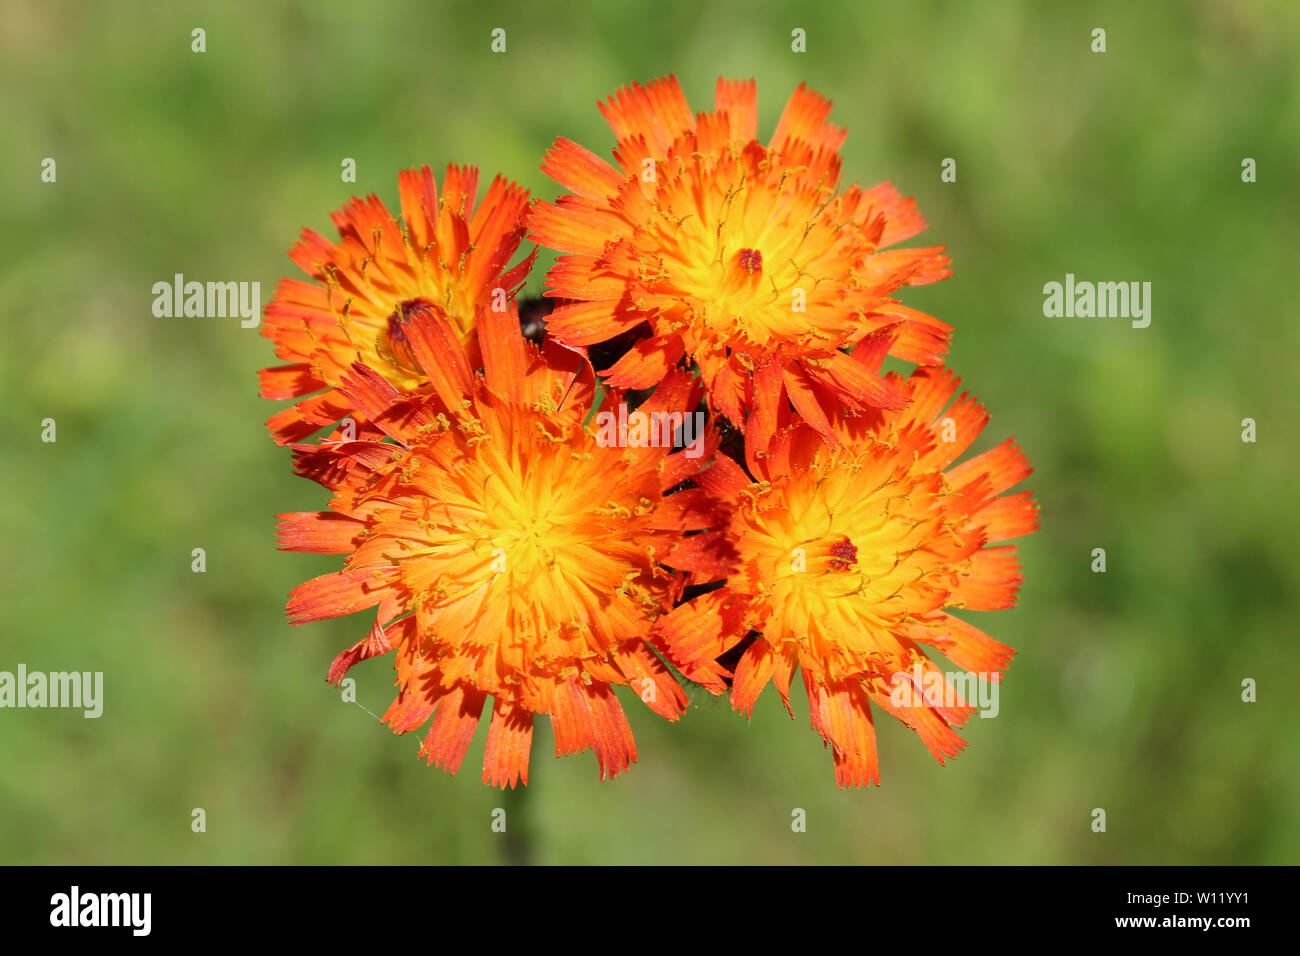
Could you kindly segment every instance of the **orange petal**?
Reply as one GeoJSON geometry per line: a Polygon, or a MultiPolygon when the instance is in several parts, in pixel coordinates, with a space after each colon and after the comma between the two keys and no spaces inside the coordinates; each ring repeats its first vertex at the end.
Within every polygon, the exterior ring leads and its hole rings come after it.
{"type": "Polygon", "coordinates": [[[813,379],[831,386],[841,401],[855,411],[876,408],[895,410],[905,407],[909,401],[907,395],[885,378],[868,372],[864,366],[844,353],[836,351],[829,357],[828,364],[823,368],[807,365],[803,366],[804,371],[813,379]]]}
{"type": "Polygon", "coordinates": [[[483,354],[485,378],[489,389],[493,394],[512,402],[520,402],[524,400],[529,367],[536,359],[537,353],[522,336],[517,311],[513,308],[505,312],[481,311],[478,319],[479,341],[483,354]]]}
{"type": "Polygon", "coordinates": [[[739,494],[752,483],[749,477],[731,458],[724,456],[717,456],[709,468],[693,477],[696,485],[716,498],[726,501],[734,501],[739,494]]]}
{"type": "Polygon", "coordinates": [[[613,692],[609,685],[593,683],[585,686],[573,679],[556,688],[551,718],[555,736],[557,756],[581,752],[592,746],[596,749],[601,779],[607,779],[626,769],[637,758],[630,728],[613,692]]]}
{"type": "Polygon", "coordinates": [[[533,713],[525,708],[514,706],[498,697],[496,700],[485,747],[482,782],[497,787],[515,787],[517,783],[528,784],[528,768],[533,728],[533,713]]]}
{"type": "Polygon", "coordinates": [[[398,568],[381,571],[369,569],[353,569],[322,575],[297,586],[290,594],[287,610],[292,622],[297,624],[346,615],[377,605],[391,590],[398,577],[398,568]]]}
{"type": "Polygon", "coordinates": [[[266,368],[259,371],[260,395],[265,398],[276,399],[296,398],[324,389],[327,385],[315,375],[309,363],[295,363],[289,365],[266,368]]]}
{"type": "Polygon", "coordinates": [[[417,251],[425,249],[433,240],[433,222],[437,212],[437,191],[432,169],[427,165],[417,169],[408,169],[398,172],[400,203],[407,229],[412,245],[417,251]]]}
{"type": "Polygon", "coordinates": [[[804,668],[804,680],[809,700],[812,725],[833,749],[836,780],[840,787],[869,786],[880,782],[875,734],[868,695],[858,679],[824,683],[804,668]]]}
{"type": "Polygon", "coordinates": [[[772,150],[783,153],[792,147],[794,141],[801,141],[814,149],[823,148],[829,151],[839,150],[847,133],[826,122],[831,108],[831,102],[810,89],[804,84],[800,84],[787,103],[771,141],[772,150]]]}
{"type": "Polygon", "coordinates": [[[351,667],[361,661],[384,654],[401,645],[415,634],[416,620],[414,616],[409,616],[386,627],[376,618],[367,637],[340,654],[333,660],[327,676],[327,684],[336,685],[351,667]]]}
{"type": "Polygon", "coordinates": [[[707,531],[702,533],[678,539],[662,560],[667,565],[678,570],[692,572],[704,583],[724,578],[736,568],[736,557],[728,536],[724,531],[707,531]]]}
{"type": "Polygon", "coordinates": [[[351,410],[351,406],[344,395],[337,389],[330,390],[303,400],[292,407],[274,415],[266,423],[276,442],[282,445],[299,441],[310,436],[324,426],[333,424],[346,417],[351,410]]]}
{"type": "Polygon", "coordinates": [[[613,387],[631,389],[645,389],[657,384],[679,360],[686,351],[680,335],[672,334],[660,335],[640,340],[612,366],[599,374],[608,376],[607,384],[613,387]]]}
{"type": "Polygon", "coordinates": [[[878,286],[887,294],[903,285],[919,285],[933,283],[951,275],[950,257],[943,252],[944,246],[891,250],[876,253],[869,257],[861,273],[862,278],[867,284],[878,286]]]}
{"type": "Polygon", "coordinates": [[[285,551],[324,554],[350,554],[357,546],[366,524],[351,517],[331,512],[305,512],[278,514],[277,536],[280,550],[285,551]]]}
{"type": "Polygon", "coordinates": [[[618,234],[625,225],[618,215],[606,207],[595,208],[593,201],[577,195],[568,194],[559,197],[554,203],[537,202],[530,208],[527,218],[528,236],[535,242],[555,251],[591,255],[601,255],[611,236],[618,234]]]}
{"type": "MultiPolygon", "coordinates": [[[[832,447],[837,447],[840,443],[830,422],[818,398],[813,382],[800,365],[793,365],[783,369],[783,381],[792,404],[800,416],[810,426],[832,447]]],[[[750,453],[747,446],[747,458],[750,453]]]]}
{"type": "Polygon", "coordinates": [[[615,647],[613,654],[630,687],[651,710],[667,719],[675,721],[685,708],[688,700],[684,691],[668,669],[640,640],[624,642],[615,647]]]}
{"type": "MultiPolygon", "coordinates": [[[[966,743],[935,709],[919,701],[923,700],[921,689],[915,689],[917,704],[900,708],[894,706],[889,694],[872,693],[869,699],[883,710],[915,731],[939,763],[944,764],[946,758],[953,758],[965,748],[966,743]]],[[[908,677],[914,687],[915,683],[908,677]]]]}
{"type": "Polygon", "coordinates": [[[975,513],[974,520],[984,526],[986,540],[991,543],[1030,534],[1038,528],[1039,509],[1030,492],[1022,492],[1017,494],[997,497],[975,513]]]}
{"type": "Polygon", "coordinates": [[[752,716],[752,711],[758,697],[771,680],[775,662],[775,655],[771,646],[761,637],[754,641],[741,658],[736,667],[731,690],[731,703],[734,709],[748,717],[752,716]]]}
{"type": "Polygon", "coordinates": [[[973,625],[948,613],[941,612],[921,622],[910,625],[906,632],[910,639],[935,648],[964,671],[987,675],[1004,671],[1015,653],[1013,649],[998,642],[973,625]]]}
{"type": "Polygon", "coordinates": [[[643,137],[658,156],[665,156],[669,146],[678,136],[695,128],[695,118],[674,75],[655,80],[646,86],[634,83],[619,90],[597,106],[620,142],[639,135],[643,137]]]}
{"type": "Polygon", "coordinates": [[[642,314],[616,308],[610,302],[589,302],[570,303],[559,306],[548,318],[547,331],[563,343],[573,346],[585,346],[605,341],[641,323],[645,318],[642,314]]]}
{"type": "Polygon", "coordinates": [[[616,193],[623,179],[620,172],[585,148],[570,140],[558,137],[547,154],[541,171],[561,185],[576,193],[594,199],[603,199],[616,193]]]}
{"type": "Polygon", "coordinates": [[[437,710],[419,752],[420,756],[426,757],[428,764],[443,768],[454,776],[463,761],[478,725],[486,695],[459,682],[436,699],[437,710]]]}
{"type": "Polygon", "coordinates": [[[714,694],[720,694],[726,688],[721,679],[727,672],[715,660],[742,639],[746,632],[744,625],[745,603],[724,587],[696,597],[659,618],[655,625],[655,632],[662,641],[668,660],[689,679],[704,686],[714,694]]]}
{"type": "Polygon", "coordinates": [[[863,191],[863,199],[885,218],[885,228],[879,243],[882,247],[894,245],[918,234],[926,228],[926,221],[919,211],[915,198],[904,198],[890,182],[884,182],[863,191]]]}
{"type": "Polygon", "coordinates": [[[755,80],[729,80],[718,78],[715,95],[715,110],[726,114],[730,124],[730,135],[732,139],[749,140],[756,138],[758,118],[756,86],[755,80]]]}
{"type": "Polygon", "coordinates": [[[958,488],[982,474],[988,476],[990,494],[997,494],[1012,487],[1027,477],[1033,471],[1021,448],[1015,444],[1014,439],[1008,439],[1001,444],[952,468],[948,473],[949,480],[958,488]]]}
{"type": "Polygon", "coordinates": [[[1019,587],[1023,580],[1013,546],[1002,546],[982,549],[971,555],[969,571],[959,576],[957,585],[950,594],[950,606],[961,607],[972,610],[1002,610],[1015,606],[1019,587]]]}

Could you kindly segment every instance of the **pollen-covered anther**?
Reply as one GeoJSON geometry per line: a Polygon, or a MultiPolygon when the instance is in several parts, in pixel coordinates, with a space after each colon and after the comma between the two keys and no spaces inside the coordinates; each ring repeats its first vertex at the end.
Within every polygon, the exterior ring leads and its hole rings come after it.
{"type": "Polygon", "coordinates": [[[843,537],[830,546],[829,553],[828,569],[832,571],[848,571],[857,564],[857,548],[847,537],[843,537]]]}
{"type": "Polygon", "coordinates": [[[751,276],[762,271],[763,257],[761,251],[753,248],[743,248],[738,254],[737,262],[740,269],[744,270],[747,274],[751,276]]]}

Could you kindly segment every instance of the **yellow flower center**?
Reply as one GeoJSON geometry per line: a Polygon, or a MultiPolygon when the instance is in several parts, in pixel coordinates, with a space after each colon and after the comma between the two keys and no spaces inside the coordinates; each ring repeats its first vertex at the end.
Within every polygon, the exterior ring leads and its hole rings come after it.
{"type": "Polygon", "coordinates": [[[773,641],[799,641],[811,652],[854,673],[869,668],[881,645],[872,637],[898,627],[909,614],[929,610],[948,569],[940,550],[929,547],[936,536],[951,538],[936,502],[943,489],[943,477],[937,473],[914,475],[892,463],[888,455],[824,451],[810,466],[768,486],[757,486],[732,519],[743,571],[756,598],[771,608],[762,630],[773,641]]]}
{"type": "Polygon", "coordinates": [[[837,222],[839,204],[830,185],[804,183],[774,157],[753,145],[742,152],[737,147],[720,157],[669,160],[670,176],[653,196],[662,214],[644,225],[642,244],[662,251],[661,274],[650,277],[650,291],[679,299],[680,306],[666,311],[667,325],[686,326],[708,347],[760,353],[780,338],[833,348],[852,330],[855,319],[851,309],[833,310],[825,307],[856,286],[853,268],[873,249],[851,222],[837,222]]]}
{"type": "Polygon", "coordinates": [[[332,279],[331,302],[344,301],[344,307],[336,310],[339,328],[367,364],[382,370],[392,383],[403,390],[415,389],[425,378],[392,342],[393,325],[422,309],[437,309],[448,318],[464,342],[475,324],[475,304],[471,291],[466,289],[454,273],[439,262],[430,262],[425,258],[436,256],[436,249],[421,255],[407,241],[403,245],[404,257],[400,259],[370,257],[355,263],[346,273],[336,272],[332,279]]]}
{"type": "Polygon", "coordinates": [[[402,499],[401,540],[386,556],[403,567],[403,580],[413,593],[418,612],[457,621],[457,628],[432,628],[445,643],[493,644],[517,668],[557,672],[583,658],[604,659],[613,641],[626,637],[610,624],[612,606],[622,606],[613,617],[653,619],[659,612],[654,548],[634,539],[649,534],[652,501],[659,497],[656,467],[634,463],[597,446],[594,434],[574,425],[568,429],[543,412],[512,407],[502,410],[479,404],[458,414],[454,430],[413,446],[406,474],[410,494],[402,499]],[[459,453],[449,467],[446,457],[459,453]]]}

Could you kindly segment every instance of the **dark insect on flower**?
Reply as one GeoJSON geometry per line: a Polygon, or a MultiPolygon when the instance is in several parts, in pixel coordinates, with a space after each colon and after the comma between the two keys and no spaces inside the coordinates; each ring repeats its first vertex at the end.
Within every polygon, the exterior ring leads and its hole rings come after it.
{"type": "Polygon", "coordinates": [[[540,345],[545,333],[546,320],[558,303],[555,300],[541,297],[519,299],[519,313],[521,330],[525,338],[532,343],[540,345]]]}

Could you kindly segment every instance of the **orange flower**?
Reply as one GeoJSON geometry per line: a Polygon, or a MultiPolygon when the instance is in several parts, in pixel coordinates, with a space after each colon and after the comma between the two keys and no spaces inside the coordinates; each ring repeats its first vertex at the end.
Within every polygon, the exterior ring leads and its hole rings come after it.
{"type": "MultiPolygon", "coordinates": [[[[595,395],[595,375],[583,354],[549,342],[540,351],[522,338],[515,316],[481,312],[477,329],[485,370],[475,374],[459,329],[443,316],[421,310],[396,323],[405,365],[430,382],[429,393],[403,394],[374,370],[358,362],[338,381],[341,396],[392,440],[295,445],[296,470],[333,490],[330,511],[281,515],[281,549],[349,555],[342,571],[311,580],[293,591],[287,609],[296,624],[378,607],[370,636],[337,657],[328,676],[334,683],[357,661],[395,650],[399,694],[383,718],[400,734],[433,720],[420,754],[455,774],[466,753],[487,697],[493,697],[483,770],[483,781],[500,787],[526,781],[534,714],[550,714],[559,756],[595,747],[602,779],[616,775],[637,758],[633,736],[613,688],[630,685],[651,710],[672,721],[682,712],[687,698],[649,644],[650,625],[676,600],[696,569],[709,570],[708,533],[682,537],[719,521],[705,493],[694,488],[664,496],[709,460],[708,444],[694,457],[662,447],[615,448],[600,442],[595,424],[583,425],[595,395]]],[[[638,411],[671,413],[693,409],[700,399],[699,386],[678,372],[638,411]]],[[[623,400],[616,390],[605,397],[604,411],[623,400]]]]}
{"type": "MultiPolygon", "coordinates": [[[[561,257],[548,276],[549,295],[574,300],[556,308],[548,332],[572,346],[600,343],[647,322],[650,332],[608,369],[612,385],[648,389],[685,355],[699,367],[712,404],[742,429],[774,420],[785,399],[829,442],[835,439],[829,420],[841,403],[851,411],[901,407],[906,398],[888,381],[868,376],[844,353],[870,332],[894,326],[893,355],[918,364],[939,364],[946,349],[950,327],[891,298],[901,286],[932,282],[950,274],[942,247],[881,251],[920,232],[926,226],[912,199],[904,199],[887,183],[864,190],[855,184],[839,192],[843,131],[827,123],[831,103],[801,85],[792,95],[769,145],[758,143],[755,83],[718,80],[714,112],[693,116],[674,76],[621,90],[600,108],[617,138],[616,169],[572,141],[558,139],[542,170],[574,194],[534,206],[529,218],[530,238],[569,255],[561,257]],[[772,368],[760,383],[757,371],[772,368]]],[[[764,431],[754,438],[761,448],[772,436],[764,431]]]]}
{"type": "MultiPolygon", "coordinates": [[[[914,729],[941,763],[965,746],[955,731],[973,711],[920,646],[935,647],[963,669],[996,681],[1014,652],[947,610],[994,610],[1012,606],[1021,580],[1013,546],[992,545],[1034,531],[1038,512],[1028,493],[1002,495],[1032,471],[1018,448],[1010,441],[953,467],[989,419],[982,406],[964,393],[944,412],[959,382],[943,370],[918,369],[907,383],[911,403],[905,410],[834,419],[839,446],[831,449],[805,423],[781,424],[767,457],[747,456],[754,482],[730,459],[721,457],[694,482],[734,507],[728,537],[737,552],[725,586],[681,605],[656,623],[670,659],[687,677],[721,694],[728,672],[716,659],[743,649],[730,686],[734,708],[749,715],[762,688],[774,681],[787,709],[793,670],[801,668],[811,708],[812,725],[833,749],[837,782],[844,787],[879,782],[871,702],[914,729]],[[742,642],[751,631],[759,634],[746,648],[742,642]]],[[[888,339],[876,334],[852,355],[866,371],[877,375],[888,339]]]]}
{"type": "Polygon", "coordinates": [[[497,176],[476,210],[477,168],[448,166],[440,196],[430,167],[399,173],[402,219],[395,218],[375,195],[351,201],[331,217],[341,237],[335,244],[307,228],[289,255],[315,282],[283,278],[265,314],[261,332],[276,343],[276,354],[291,364],[265,369],[259,374],[263,397],[303,399],[294,406],[267,422],[279,443],[298,441],[356,411],[336,387],[354,360],[364,362],[403,392],[427,387],[427,379],[410,364],[393,332],[413,313],[427,311],[447,319],[473,358],[477,354],[472,335],[476,311],[488,305],[501,311],[526,278],[537,251],[513,268],[507,268],[523,238],[528,191],[497,176]]]}

